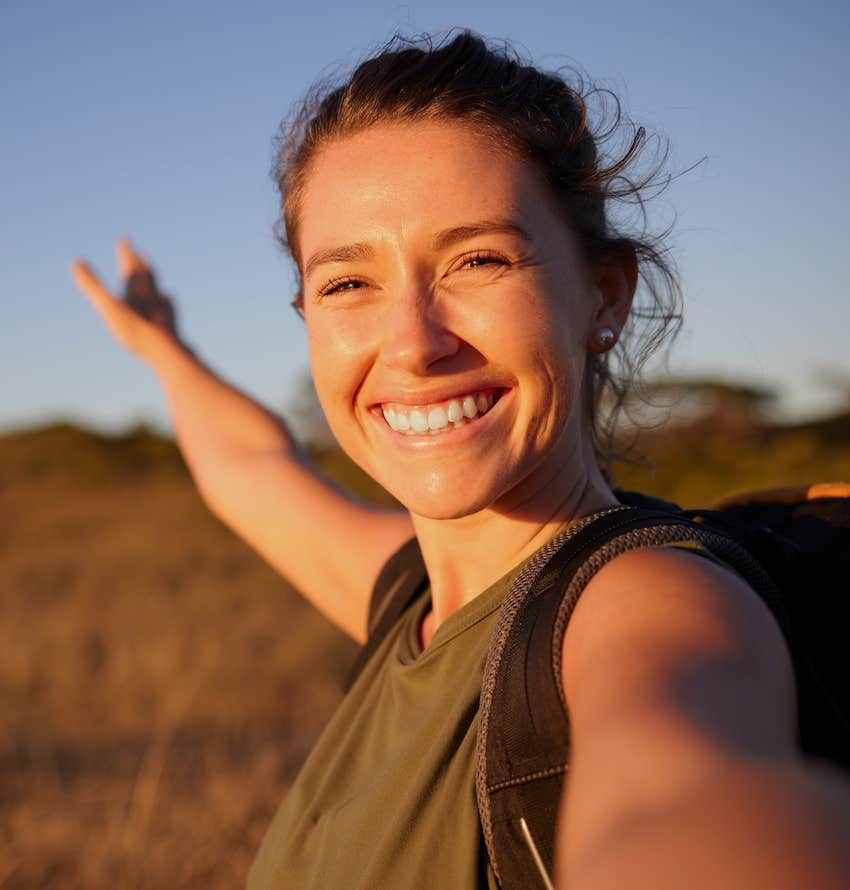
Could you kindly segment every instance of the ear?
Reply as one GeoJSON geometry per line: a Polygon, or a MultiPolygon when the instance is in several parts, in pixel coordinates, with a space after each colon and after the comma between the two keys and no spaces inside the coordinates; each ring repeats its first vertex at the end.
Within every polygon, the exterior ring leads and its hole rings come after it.
{"type": "Polygon", "coordinates": [[[588,338],[588,348],[590,352],[599,353],[606,352],[614,346],[626,324],[637,285],[638,269],[636,254],[631,245],[626,243],[620,243],[612,250],[599,259],[592,268],[593,281],[599,299],[596,311],[592,320],[588,338]],[[606,332],[613,332],[613,340],[606,332]],[[599,336],[601,331],[606,331],[605,336],[599,336]]]}

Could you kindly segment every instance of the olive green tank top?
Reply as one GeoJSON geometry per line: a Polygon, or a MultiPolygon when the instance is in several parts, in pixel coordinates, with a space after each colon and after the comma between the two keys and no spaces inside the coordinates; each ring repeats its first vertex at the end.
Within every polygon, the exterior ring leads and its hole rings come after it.
{"type": "MultiPolygon", "coordinates": [[[[272,822],[248,875],[247,890],[329,890],[343,887],[347,890],[496,890],[497,885],[487,859],[474,790],[475,752],[479,700],[484,664],[499,608],[525,561],[440,625],[424,653],[419,642],[419,627],[430,605],[430,593],[424,593],[405,613],[372,657],[327,727],[272,822]]],[[[726,566],[699,544],[669,545],[686,548],[726,566]]]]}
{"type": "Polygon", "coordinates": [[[418,629],[431,601],[427,592],[405,613],[366,666],[324,732],[270,826],[248,877],[247,890],[320,890],[343,887],[349,890],[426,890],[445,887],[454,890],[484,890],[497,886],[487,862],[474,791],[475,751],[479,699],[484,663],[499,607],[521,568],[521,564],[441,624],[425,652],[421,648],[418,629]]]}

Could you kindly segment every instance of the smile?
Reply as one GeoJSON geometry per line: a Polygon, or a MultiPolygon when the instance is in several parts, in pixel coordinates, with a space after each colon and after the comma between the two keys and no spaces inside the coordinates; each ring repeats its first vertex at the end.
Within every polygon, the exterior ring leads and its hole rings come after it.
{"type": "Polygon", "coordinates": [[[466,394],[441,402],[418,406],[406,405],[398,403],[384,403],[381,407],[382,414],[388,426],[396,432],[409,436],[436,435],[461,428],[489,411],[498,400],[500,395],[499,391],[490,389],[466,394]]]}

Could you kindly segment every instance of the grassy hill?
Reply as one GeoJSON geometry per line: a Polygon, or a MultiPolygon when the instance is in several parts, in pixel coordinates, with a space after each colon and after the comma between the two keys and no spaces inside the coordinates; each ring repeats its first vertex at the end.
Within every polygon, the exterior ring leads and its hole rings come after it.
{"type": "Polygon", "coordinates": [[[685,425],[678,425],[641,433],[633,443],[634,462],[617,465],[614,480],[623,488],[645,491],[690,507],[706,506],[721,498],[742,491],[823,481],[850,481],[850,416],[849,412],[820,420],[785,426],[749,422],[745,423],[716,414],[710,414],[685,425]]]}
{"type": "Polygon", "coordinates": [[[0,886],[5,888],[241,887],[248,866],[285,789],[337,701],[354,648],[202,507],[174,444],[140,429],[113,439],[64,425],[0,437],[0,678],[0,886]]]}
{"type": "MultiPolygon", "coordinates": [[[[174,444],[141,428],[119,437],[104,437],[66,424],[0,436],[0,690],[0,885],[4,888],[219,888],[240,886],[261,837],[291,779],[340,696],[340,682],[354,654],[353,647],[203,508],[174,444]]],[[[695,506],[742,488],[850,477],[850,414],[798,427],[777,427],[716,415],[641,436],[634,444],[645,463],[620,466],[615,477],[619,483],[695,506]]],[[[315,458],[326,473],[370,498],[387,499],[334,449],[325,447],[315,458]]]]}

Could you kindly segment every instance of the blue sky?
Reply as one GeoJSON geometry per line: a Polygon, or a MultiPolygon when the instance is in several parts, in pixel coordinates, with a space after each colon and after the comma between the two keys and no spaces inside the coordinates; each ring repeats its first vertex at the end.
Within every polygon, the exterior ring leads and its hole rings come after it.
{"type": "Polygon", "coordinates": [[[302,329],[289,305],[293,276],[271,233],[277,207],[269,173],[273,134],[293,104],[319,75],[349,64],[397,30],[414,33],[467,26],[493,38],[510,38],[546,68],[574,62],[622,96],[631,117],[670,138],[672,170],[697,167],[677,179],[652,212],[659,223],[677,218],[671,243],[686,287],[686,325],[672,356],[673,371],[718,374],[781,386],[788,411],[809,415],[828,408],[827,391],[813,382],[814,371],[827,365],[850,375],[850,288],[848,278],[850,183],[847,147],[850,143],[850,7],[845,3],[717,2],[699,7],[658,2],[486,4],[472,0],[420,3],[203,3],[0,2],[0,380],[0,428],[13,428],[61,417],[112,430],[143,419],[167,428],[166,408],[151,373],[117,348],[70,283],[66,269],[75,256],[86,256],[114,284],[113,242],[125,233],[153,260],[165,288],[177,297],[186,338],[220,373],[277,410],[288,405],[308,363],[302,329]]]}

